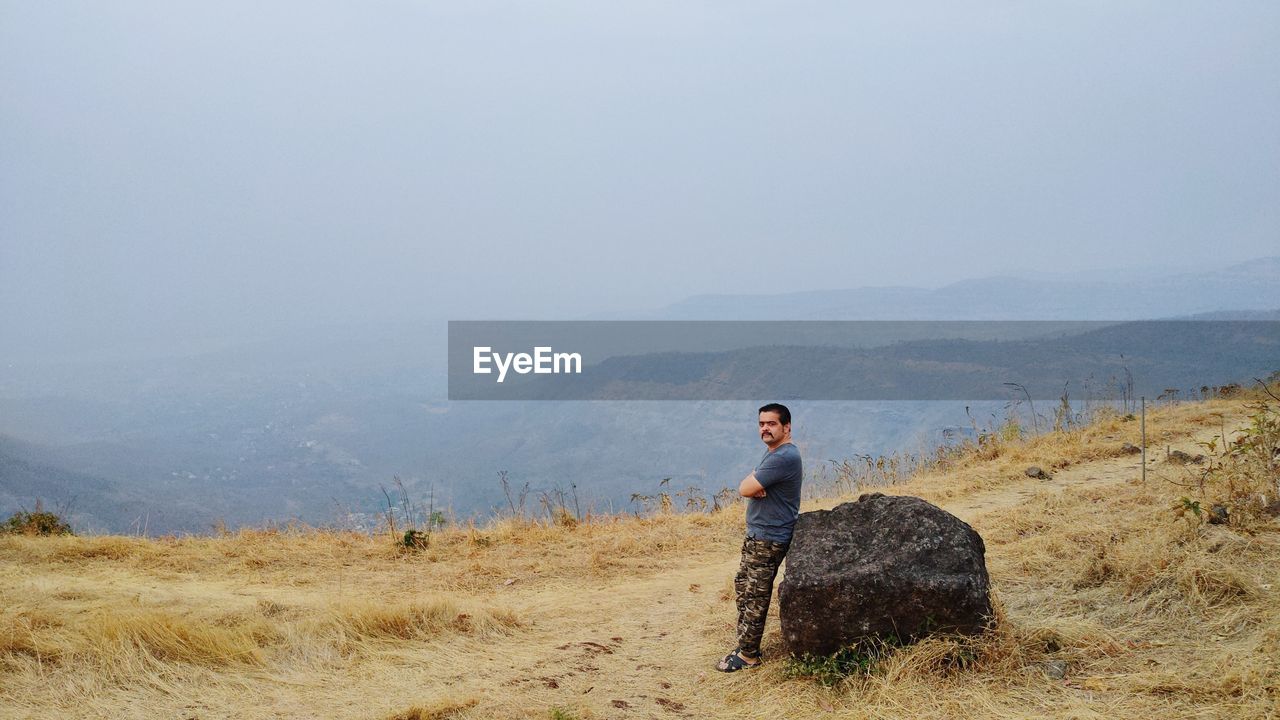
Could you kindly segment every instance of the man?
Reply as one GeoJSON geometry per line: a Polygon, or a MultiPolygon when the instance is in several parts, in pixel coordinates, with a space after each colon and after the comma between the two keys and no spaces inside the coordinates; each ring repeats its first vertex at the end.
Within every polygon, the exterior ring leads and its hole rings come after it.
{"type": "Polygon", "coordinates": [[[738,615],[738,647],[716,665],[721,672],[732,672],[760,665],[760,644],[777,571],[789,547],[799,508],[803,472],[799,451],[791,441],[791,414],[782,404],[772,403],[759,408],[759,434],[768,449],[755,470],[741,482],[738,492],[747,499],[747,535],[743,543],[740,567],[735,580],[738,615]]]}

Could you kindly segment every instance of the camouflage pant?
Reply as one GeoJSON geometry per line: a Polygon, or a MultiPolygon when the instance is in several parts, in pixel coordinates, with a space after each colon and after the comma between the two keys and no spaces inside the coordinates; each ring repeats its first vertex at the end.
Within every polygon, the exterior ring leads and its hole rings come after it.
{"type": "Polygon", "coordinates": [[[737,598],[738,620],[737,626],[738,646],[744,654],[754,657],[759,656],[761,639],[763,634],[775,578],[779,567],[789,547],[789,543],[783,543],[746,538],[743,543],[740,567],[734,582],[737,598]]]}

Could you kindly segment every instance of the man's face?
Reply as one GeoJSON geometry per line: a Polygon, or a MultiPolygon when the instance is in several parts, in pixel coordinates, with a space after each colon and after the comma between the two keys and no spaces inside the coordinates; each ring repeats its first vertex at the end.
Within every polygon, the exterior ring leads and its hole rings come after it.
{"type": "Polygon", "coordinates": [[[767,445],[775,444],[785,437],[788,427],[781,424],[779,413],[770,411],[768,412],[761,412],[759,415],[759,430],[762,441],[767,445]]]}

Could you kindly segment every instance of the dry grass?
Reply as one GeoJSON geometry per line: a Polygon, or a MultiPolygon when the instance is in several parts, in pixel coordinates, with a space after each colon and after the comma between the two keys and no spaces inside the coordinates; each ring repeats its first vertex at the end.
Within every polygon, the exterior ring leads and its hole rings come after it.
{"type": "Polygon", "coordinates": [[[427,706],[413,706],[403,711],[392,714],[386,720],[444,720],[457,717],[464,711],[476,705],[478,701],[473,698],[460,701],[449,699],[437,701],[427,706]]]}
{"type": "MultiPolygon", "coordinates": [[[[401,551],[385,536],[301,530],[249,531],[204,538],[0,537],[0,717],[230,717],[439,718],[659,717],[1026,718],[1275,718],[1280,691],[1280,529],[1257,498],[1274,481],[1272,464],[1215,448],[1205,468],[1174,466],[1155,450],[1144,485],[1137,459],[1119,448],[1138,441],[1137,423],[1113,416],[1083,428],[1026,440],[1006,439],[955,452],[889,492],[926,496],[973,524],[985,538],[1000,622],[992,633],[972,639],[934,638],[888,655],[869,673],[848,677],[833,687],[788,675],[781,661],[744,675],[722,676],[710,666],[732,643],[734,618],[730,586],[742,524],[740,508],[713,515],[591,518],[578,524],[549,525],[513,521],[436,533],[425,551],[401,551]],[[1230,503],[1232,525],[1209,525],[1185,508],[1184,497],[1202,504],[1230,503]],[[1034,463],[1054,474],[1050,481],[1029,479],[1022,471],[1034,463]]],[[[1160,408],[1147,419],[1153,446],[1205,452],[1199,443],[1249,422],[1243,398],[1160,408]]],[[[763,649],[776,657],[779,642],[774,619],[763,649]]],[[[842,500],[830,498],[806,504],[806,510],[842,500]]]]}
{"type": "Polygon", "coordinates": [[[456,601],[444,597],[428,602],[403,602],[388,604],[370,601],[346,602],[333,608],[330,632],[355,641],[382,640],[422,640],[450,632],[486,635],[506,632],[521,625],[518,616],[512,611],[487,608],[477,611],[464,611],[456,601]]]}

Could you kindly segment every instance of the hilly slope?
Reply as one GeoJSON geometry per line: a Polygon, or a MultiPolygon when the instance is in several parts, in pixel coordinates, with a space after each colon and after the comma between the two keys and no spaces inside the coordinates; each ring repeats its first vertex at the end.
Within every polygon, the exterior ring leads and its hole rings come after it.
{"type": "MultiPolygon", "coordinates": [[[[995,631],[972,643],[938,638],[888,656],[868,674],[850,676],[828,688],[780,659],[776,617],[769,621],[762,669],[725,677],[711,667],[733,642],[732,579],[742,527],[741,506],[714,513],[599,518],[549,525],[515,521],[436,533],[428,550],[398,551],[387,537],[312,531],[246,531],[213,538],[0,538],[0,717],[361,718],[628,718],[1275,717],[1280,686],[1280,522],[1248,504],[1276,481],[1251,465],[1197,484],[1201,468],[1166,461],[1166,449],[1207,454],[1209,463],[1231,465],[1221,435],[1237,439],[1253,411],[1242,398],[1163,407],[1148,416],[1149,476],[1121,445],[1140,442],[1137,421],[1112,416],[1080,428],[1025,440],[987,436],[983,443],[950,453],[885,492],[920,495],[959,515],[985,537],[999,621],[995,631]],[[1234,494],[1241,507],[1229,527],[1206,524],[1188,509],[1193,497],[1204,506],[1234,494]],[[1032,463],[1053,472],[1046,482],[1022,473],[1032,463]]],[[[845,477],[850,496],[807,503],[806,508],[828,507],[857,495],[857,473],[845,477]]]]}
{"type": "MultiPolygon", "coordinates": [[[[127,503],[120,501],[122,494],[117,484],[97,478],[67,471],[44,463],[33,457],[28,445],[0,435],[0,512],[34,508],[34,499],[47,499],[57,502],[74,497],[76,503],[87,501],[92,508],[102,508],[106,512],[127,512],[127,503]]],[[[76,507],[64,509],[59,513],[80,527],[98,527],[94,518],[78,515],[76,507]]]]}

